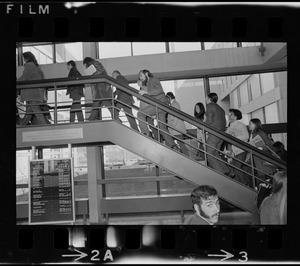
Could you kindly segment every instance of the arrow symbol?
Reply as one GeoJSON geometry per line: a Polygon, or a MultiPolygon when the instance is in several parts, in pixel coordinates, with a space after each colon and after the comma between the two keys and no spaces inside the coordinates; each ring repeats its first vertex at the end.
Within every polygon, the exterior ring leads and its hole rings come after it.
{"type": "Polygon", "coordinates": [[[222,261],[226,260],[233,257],[234,257],[234,255],[226,251],[221,249],[222,252],[226,254],[208,254],[208,256],[221,257],[226,257],[220,260],[222,261]]]}
{"type": "Polygon", "coordinates": [[[87,254],[78,250],[74,249],[76,252],[81,253],[79,254],[65,254],[61,256],[64,257],[73,257],[80,256],[74,260],[76,261],[79,260],[87,256],[87,254]]]}

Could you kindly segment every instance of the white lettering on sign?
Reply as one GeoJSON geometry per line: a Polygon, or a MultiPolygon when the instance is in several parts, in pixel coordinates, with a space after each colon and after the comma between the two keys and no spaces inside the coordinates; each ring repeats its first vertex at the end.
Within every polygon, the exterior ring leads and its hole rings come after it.
{"type": "Polygon", "coordinates": [[[76,139],[83,138],[83,133],[82,128],[77,128],[73,129],[55,130],[34,131],[28,132],[23,132],[22,135],[22,141],[25,142],[31,142],[46,141],[59,140],[63,140],[76,139]]]}

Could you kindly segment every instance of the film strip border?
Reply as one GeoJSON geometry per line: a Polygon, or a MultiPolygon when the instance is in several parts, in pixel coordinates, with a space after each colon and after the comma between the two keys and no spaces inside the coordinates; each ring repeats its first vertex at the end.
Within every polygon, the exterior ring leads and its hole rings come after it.
{"type": "Polygon", "coordinates": [[[43,229],[43,227],[32,228],[24,227],[19,228],[17,234],[17,249],[20,254],[14,254],[14,259],[26,252],[26,256],[31,258],[31,262],[42,260],[45,263],[48,257],[51,261],[62,262],[82,260],[83,262],[104,261],[116,261],[133,255],[144,256],[150,255],[152,258],[184,260],[226,260],[234,262],[244,262],[254,260],[263,261],[270,258],[266,256],[266,252],[274,252],[279,253],[283,252],[286,245],[283,230],[275,227],[239,228],[222,227],[216,228],[185,226],[178,227],[172,226],[155,226],[151,225],[137,226],[112,226],[96,227],[72,226],[68,227],[60,226],[43,229]]]}
{"type": "Polygon", "coordinates": [[[280,6],[274,7],[264,6],[246,5],[188,6],[165,5],[159,4],[117,3],[97,3],[79,8],[66,8],[61,2],[51,4],[8,4],[1,9],[7,19],[15,17],[17,24],[17,35],[20,41],[43,40],[78,40],[112,40],[110,39],[133,41],[142,39],[144,41],[158,40],[163,41],[176,39],[176,41],[197,39],[208,40],[212,38],[224,41],[228,40],[241,41],[248,39],[267,41],[276,41],[296,34],[296,27],[292,27],[297,11],[280,6]]]}
{"type": "MultiPolygon", "coordinates": [[[[202,38],[209,38],[213,36],[213,19],[206,17],[201,17],[195,19],[193,28],[197,28],[194,32],[190,29],[191,36],[202,38]]],[[[53,18],[53,37],[58,38],[68,38],[72,36],[71,34],[73,29],[72,22],[70,19],[62,17],[53,18]]],[[[237,17],[230,19],[230,29],[229,36],[236,38],[245,38],[248,36],[249,26],[248,18],[242,17],[237,17]]],[[[162,17],[158,26],[159,37],[164,38],[175,38],[178,34],[178,28],[176,20],[174,17],[162,17]]],[[[142,19],[137,17],[127,17],[124,22],[124,36],[127,38],[138,38],[142,37],[142,19]]],[[[280,17],[271,17],[266,20],[266,36],[270,38],[280,38],[284,36],[284,20],[280,17]]],[[[21,17],[18,21],[18,36],[22,38],[37,38],[36,33],[34,30],[36,21],[31,17],[21,17]]],[[[103,38],[107,33],[105,25],[105,20],[101,17],[91,17],[89,20],[88,30],[90,38],[103,38]]]]}

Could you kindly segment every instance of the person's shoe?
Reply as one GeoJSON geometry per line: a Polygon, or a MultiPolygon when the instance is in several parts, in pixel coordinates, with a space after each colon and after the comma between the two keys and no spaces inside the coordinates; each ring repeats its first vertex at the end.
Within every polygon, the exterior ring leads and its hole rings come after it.
{"type": "Polygon", "coordinates": [[[151,138],[154,139],[154,137],[151,131],[150,133],[149,131],[148,136],[149,137],[151,138]]]}
{"type": "Polygon", "coordinates": [[[182,152],[180,148],[175,144],[172,146],[170,147],[176,151],[181,153],[182,152]]]}

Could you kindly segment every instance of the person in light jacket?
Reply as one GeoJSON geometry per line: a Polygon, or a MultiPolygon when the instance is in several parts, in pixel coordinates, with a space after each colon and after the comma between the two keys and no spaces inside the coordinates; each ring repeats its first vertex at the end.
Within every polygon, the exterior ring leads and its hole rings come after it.
{"type": "MultiPolygon", "coordinates": [[[[182,135],[187,133],[186,128],[183,120],[169,114],[168,113],[167,117],[168,125],[168,129],[171,135],[175,136],[176,134],[176,137],[183,140],[184,139],[184,135],[182,135]]],[[[165,95],[168,97],[169,103],[171,106],[179,110],[181,110],[180,104],[176,101],[174,94],[171,92],[169,92],[165,95]]],[[[189,153],[187,148],[183,141],[176,140],[183,154],[189,156],[189,153]]]]}
{"type": "MultiPolygon", "coordinates": [[[[168,131],[165,124],[166,120],[166,112],[160,109],[157,109],[154,105],[149,105],[144,108],[139,110],[137,114],[139,121],[139,126],[142,133],[149,136],[150,132],[148,126],[145,122],[146,122],[148,116],[155,116],[157,111],[158,119],[158,126],[165,141],[166,145],[177,151],[181,151],[177,145],[174,141],[172,137],[167,133],[168,131]]],[[[167,104],[167,98],[164,92],[161,84],[159,80],[153,76],[153,74],[148,70],[144,69],[139,72],[139,79],[146,84],[144,85],[147,89],[138,91],[140,95],[147,95],[163,103],[167,104]]]]}
{"type": "MultiPolygon", "coordinates": [[[[67,90],[66,95],[70,95],[70,97],[73,101],[71,106],[70,115],[70,122],[75,122],[75,113],[77,116],[77,118],[79,122],[83,122],[84,120],[83,113],[81,109],[81,97],[84,97],[83,89],[84,85],[79,85],[77,86],[68,86],[67,90]]],[[[78,70],[76,66],[76,64],[73,60],[69,60],[71,61],[67,62],[67,67],[69,71],[68,77],[72,78],[76,77],[80,77],[82,76],[80,72],[78,70]]]]}
{"type": "MultiPolygon", "coordinates": [[[[112,105],[113,91],[110,85],[106,83],[102,82],[98,83],[92,84],[92,92],[93,104],[92,108],[93,108],[92,112],[89,118],[88,118],[90,121],[95,120],[101,120],[102,118],[102,114],[101,107],[107,107],[110,112],[112,117],[114,118],[112,105]]],[[[97,75],[107,75],[107,73],[105,69],[102,64],[98,61],[92,58],[88,57],[84,58],[83,63],[86,68],[90,67],[92,65],[94,66],[96,70],[92,75],[92,76],[97,75]]]]}
{"type": "MultiPolygon", "coordinates": [[[[46,92],[44,88],[34,88],[30,89],[22,89],[20,93],[20,99],[22,102],[26,101],[26,113],[22,120],[21,118],[20,124],[21,126],[26,125],[32,120],[33,115],[36,116],[38,124],[47,124],[46,120],[44,116],[41,112],[42,112],[40,105],[42,105],[45,98],[46,92]]],[[[44,74],[40,68],[38,63],[34,55],[30,52],[24,52],[23,57],[25,62],[24,66],[24,70],[20,78],[18,78],[18,81],[40,80],[44,79],[44,74]]]]}

